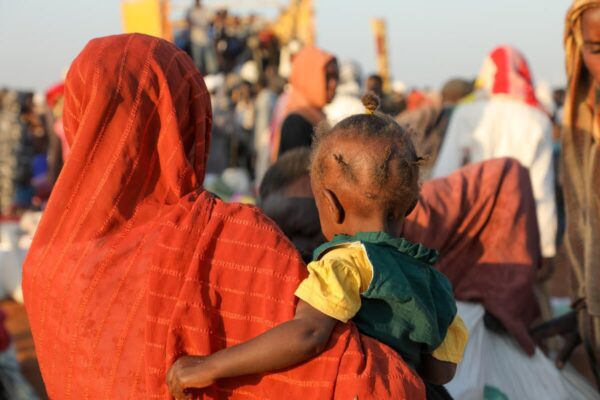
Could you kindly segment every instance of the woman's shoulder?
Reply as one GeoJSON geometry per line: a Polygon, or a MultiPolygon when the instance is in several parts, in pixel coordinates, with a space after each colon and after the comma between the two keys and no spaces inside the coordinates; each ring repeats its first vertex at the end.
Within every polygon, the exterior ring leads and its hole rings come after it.
{"type": "Polygon", "coordinates": [[[298,259],[301,264],[301,258],[294,246],[277,225],[258,208],[252,205],[239,203],[228,203],[216,198],[211,217],[211,222],[220,225],[222,230],[230,232],[229,236],[235,237],[243,247],[252,247],[256,249],[264,249],[273,251],[289,258],[298,259]]]}
{"type": "Polygon", "coordinates": [[[217,197],[212,214],[212,218],[216,218],[223,222],[230,222],[260,230],[276,233],[281,233],[277,225],[262,212],[259,208],[254,205],[234,202],[226,202],[218,198],[217,197]]]}

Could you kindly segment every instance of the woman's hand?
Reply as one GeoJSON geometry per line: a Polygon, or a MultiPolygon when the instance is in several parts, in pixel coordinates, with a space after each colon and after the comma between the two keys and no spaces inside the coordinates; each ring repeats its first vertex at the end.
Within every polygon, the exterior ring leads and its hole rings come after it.
{"type": "Polygon", "coordinates": [[[182,356],[172,365],[167,374],[166,382],[170,392],[176,400],[187,400],[192,398],[188,389],[198,389],[210,386],[216,381],[212,370],[206,361],[207,357],[201,356],[182,356]]]}

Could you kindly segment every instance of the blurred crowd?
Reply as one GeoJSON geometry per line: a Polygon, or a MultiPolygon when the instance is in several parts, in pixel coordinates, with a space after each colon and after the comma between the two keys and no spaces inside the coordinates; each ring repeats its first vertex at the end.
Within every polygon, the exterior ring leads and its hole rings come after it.
{"type": "MultiPolygon", "coordinates": [[[[360,65],[352,60],[339,61],[332,55],[313,48],[306,48],[297,40],[282,44],[269,27],[268,21],[260,17],[231,15],[227,9],[212,10],[196,1],[187,14],[187,26],[176,33],[176,44],[190,55],[203,75],[212,101],[213,117],[212,140],[205,185],[224,198],[253,202],[262,178],[269,167],[281,154],[295,147],[310,145],[313,130],[324,121],[331,125],[350,115],[364,111],[359,98],[369,90],[381,98],[380,111],[395,117],[398,121],[414,130],[414,140],[420,154],[426,155],[429,161],[423,169],[423,180],[431,177],[456,104],[472,101],[482,89],[482,77],[451,78],[440,88],[410,88],[398,80],[387,82],[378,74],[365,75],[360,65]]],[[[17,217],[27,210],[42,210],[69,151],[62,124],[62,112],[64,100],[64,84],[60,82],[50,88],[44,94],[2,89],[0,93],[0,121],[2,133],[0,140],[0,209],[3,218],[17,217]]],[[[564,92],[561,87],[554,90],[543,84],[536,89],[536,102],[555,127],[560,125],[564,92]]],[[[555,157],[559,149],[556,128],[553,134],[555,157]]]]}
{"type": "MultiPolygon", "coordinates": [[[[552,303],[544,284],[555,275],[557,253],[566,228],[562,183],[558,169],[561,146],[559,134],[564,118],[565,89],[541,84],[536,87],[525,56],[518,49],[508,46],[499,46],[483,56],[480,71],[476,76],[450,77],[441,88],[414,88],[375,73],[367,74],[355,60],[337,60],[335,55],[296,40],[282,42],[263,17],[231,15],[227,9],[212,10],[196,0],[186,15],[186,27],[175,34],[175,44],[189,55],[202,74],[212,104],[212,130],[204,187],[227,201],[259,204],[294,242],[306,260],[310,259],[312,249],[322,240],[315,208],[306,185],[308,153],[315,129],[333,125],[351,115],[366,112],[360,97],[370,91],[380,98],[380,111],[393,117],[411,132],[417,152],[427,158],[421,170],[422,182],[450,176],[464,166],[502,157],[515,158],[528,172],[524,179],[531,184],[531,202],[537,221],[532,237],[539,238],[534,247],[541,257],[538,279],[543,319],[548,320],[569,310],[564,301],[552,303]]],[[[16,271],[10,281],[19,281],[22,259],[63,165],[69,159],[69,145],[63,125],[65,85],[59,81],[42,94],[8,89],[0,89],[0,221],[4,223],[0,261],[16,271]],[[15,251],[21,252],[17,260],[13,256],[15,251]]],[[[486,314],[486,327],[500,326],[500,331],[507,329],[486,314]]],[[[8,349],[8,337],[0,332],[0,351],[8,349]]],[[[15,297],[18,288],[5,288],[5,295],[15,297]]],[[[484,193],[489,185],[483,181],[479,187],[484,193]]]]}

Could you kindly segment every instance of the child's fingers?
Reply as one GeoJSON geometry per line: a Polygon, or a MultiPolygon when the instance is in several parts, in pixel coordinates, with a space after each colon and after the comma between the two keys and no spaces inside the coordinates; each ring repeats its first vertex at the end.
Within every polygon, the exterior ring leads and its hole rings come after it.
{"type": "Polygon", "coordinates": [[[176,400],[191,400],[192,398],[191,394],[186,393],[186,391],[179,387],[175,387],[177,388],[172,388],[171,393],[171,394],[175,399],[176,400]]]}
{"type": "Polygon", "coordinates": [[[184,391],[179,384],[176,378],[172,368],[170,368],[167,374],[166,381],[169,391],[173,397],[177,400],[186,399],[184,391]]]}
{"type": "Polygon", "coordinates": [[[165,382],[166,380],[166,382],[170,389],[174,381],[174,369],[172,365],[167,372],[165,382]]]}
{"type": "Polygon", "coordinates": [[[187,393],[183,391],[181,392],[177,396],[173,396],[175,397],[175,400],[193,400],[193,396],[192,395],[187,393]]]}

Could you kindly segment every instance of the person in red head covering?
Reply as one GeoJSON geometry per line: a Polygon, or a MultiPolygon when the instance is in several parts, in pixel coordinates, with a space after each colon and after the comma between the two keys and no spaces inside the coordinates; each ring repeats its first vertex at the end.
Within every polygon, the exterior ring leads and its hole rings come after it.
{"type": "Polygon", "coordinates": [[[517,49],[509,46],[500,46],[493,50],[485,60],[476,83],[476,92],[457,106],[450,120],[446,135],[432,174],[434,178],[445,176],[464,165],[500,157],[513,157],[529,170],[536,206],[536,210],[539,227],[541,252],[545,259],[552,259],[556,253],[557,215],[555,199],[552,141],[552,123],[535,96],[531,73],[524,57],[517,49]]]}
{"type": "MultiPolygon", "coordinates": [[[[190,57],[166,41],[137,33],[93,39],[73,62],[66,80],[64,122],[71,153],[57,182],[24,266],[23,291],[41,370],[49,396],[54,399],[170,398],[165,381],[166,372],[182,355],[205,355],[252,338],[293,316],[295,309],[294,291],[306,274],[303,262],[291,244],[268,218],[251,206],[224,203],[202,188],[212,120],[209,94],[190,57]]],[[[324,354],[305,364],[285,371],[217,382],[205,391],[191,394],[198,398],[315,398],[322,399],[381,398],[418,399],[424,397],[423,383],[393,350],[359,334],[353,324],[338,324],[324,354]]]]}

